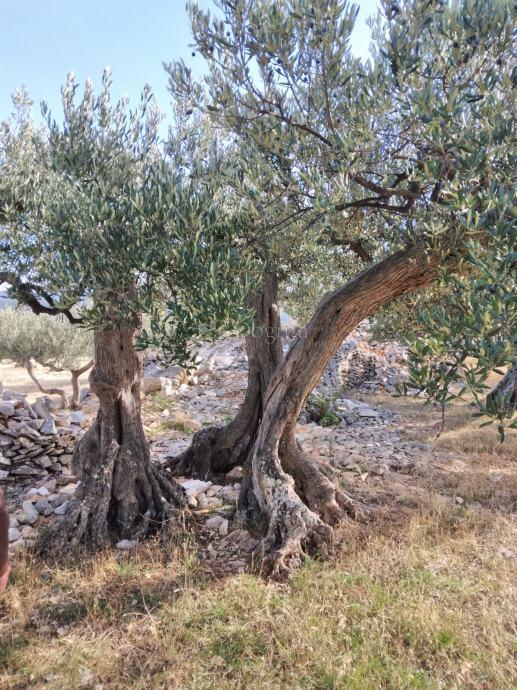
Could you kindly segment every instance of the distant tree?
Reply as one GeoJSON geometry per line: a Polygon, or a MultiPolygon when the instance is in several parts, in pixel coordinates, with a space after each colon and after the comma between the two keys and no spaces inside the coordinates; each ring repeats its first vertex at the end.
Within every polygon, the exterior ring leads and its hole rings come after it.
{"type": "MultiPolygon", "coordinates": [[[[188,112],[198,108],[211,116],[214,126],[240,139],[242,155],[235,169],[241,192],[263,210],[264,223],[272,222],[268,208],[277,210],[272,226],[279,235],[294,224],[301,236],[316,223],[324,223],[330,237],[361,252],[370,265],[323,299],[284,359],[280,352],[262,402],[259,425],[245,461],[240,510],[253,524],[264,526],[263,547],[273,572],[281,575],[298,561],[303,550],[321,543],[344,513],[361,514],[361,508],[333,480],[332,467],[308,459],[295,437],[296,419],[330,358],[356,324],[399,297],[438,283],[448,296],[447,307],[436,311],[412,371],[412,385],[439,397],[455,395],[451,386],[459,377],[473,392],[493,368],[516,364],[515,341],[501,321],[515,322],[515,230],[512,194],[514,167],[513,154],[514,88],[512,3],[498,0],[421,0],[385,1],[373,27],[372,54],[364,61],[350,53],[350,37],[359,7],[341,0],[218,1],[215,15],[189,3],[196,48],[206,58],[210,72],[202,85],[194,83],[190,70],[181,62],[168,68],[176,93],[182,93],[188,112]],[[447,356],[445,376],[429,366],[429,357],[447,356]],[[468,352],[478,363],[474,371],[464,366],[468,352]]],[[[514,423],[509,408],[500,397],[480,411],[496,420],[501,430],[514,423]]]]}
{"type": "Polygon", "coordinates": [[[63,115],[55,121],[45,107],[46,125],[37,130],[30,116],[28,95],[19,93],[13,118],[3,124],[0,139],[0,196],[4,228],[0,228],[0,280],[10,284],[10,295],[39,314],[58,314],[94,332],[95,364],[90,374],[90,386],[100,403],[97,419],[77,446],[75,462],[83,477],[68,512],[42,542],[42,548],[58,549],[84,541],[96,547],[115,539],[153,532],[184,500],[176,482],[152,464],[142,424],[140,394],[142,349],[153,335],[141,332],[142,313],[150,315],[151,331],[167,340],[169,357],[181,362],[189,358],[189,342],[197,336],[214,337],[227,329],[249,328],[251,314],[246,304],[254,269],[235,237],[239,218],[226,216],[212,188],[195,181],[172,164],[172,156],[163,154],[158,136],[159,116],[147,87],[138,108],[130,111],[126,101],[110,103],[110,74],[106,70],[99,97],[87,81],[83,97],[77,99],[77,82],[71,74],[63,90],[63,115]]]}
{"type": "Polygon", "coordinates": [[[79,393],[78,378],[93,366],[93,337],[91,331],[75,327],[61,317],[44,315],[38,316],[26,308],[21,308],[16,310],[9,309],[0,311],[0,359],[8,359],[25,368],[28,374],[41,392],[50,395],[60,395],[62,407],[77,408],[79,401],[79,393]],[[65,389],[54,387],[44,387],[34,371],[34,362],[53,372],[69,371],[71,376],[72,395],[69,400],[65,389]]]}

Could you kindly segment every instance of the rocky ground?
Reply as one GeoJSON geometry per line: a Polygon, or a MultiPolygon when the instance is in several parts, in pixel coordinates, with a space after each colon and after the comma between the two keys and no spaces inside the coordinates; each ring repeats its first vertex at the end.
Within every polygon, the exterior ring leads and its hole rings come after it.
{"type": "MultiPolygon", "coordinates": [[[[350,336],[330,365],[315,395],[332,413],[330,418],[315,420],[310,405],[300,418],[298,437],[304,448],[314,457],[323,457],[338,469],[347,488],[367,502],[378,503],[394,475],[409,475],[419,466],[434,461],[445,462],[446,458],[421,442],[407,438],[395,414],[386,407],[369,404],[366,393],[391,389],[405,374],[405,352],[395,344],[385,347],[371,342],[362,328],[350,336]]],[[[71,466],[73,446],[96,413],[96,401],[83,392],[82,411],[71,413],[56,410],[48,398],[41,398],[31,404],[13,390],[2,390],[0,405],[0,473],[11,514],[10,542],[13,553],[32,543],[40,527],[66,511],[78,483],[71,466]]],[[[178,367],[163,368],[153,359],[146,362],[143,407],[145,428],[150,439],[152,458],[160,463],[181,453],[189,444],[193,433],[205,426],[226,423],[237,412],[246,387],[246,359],[243,339],[230,338],[200,349],[198,370],[189,374],[178,367]]],[[[256,542],[234,519],[242,468],[234,468],[219,485],[186,477],[180,478],[197,526],[199,542],[206,568],[216,573],[241,572],[248,568],[256,542]]],[[[121,550],[130,550],[135,543],[124,540],[116,546],[121,550]]]]}

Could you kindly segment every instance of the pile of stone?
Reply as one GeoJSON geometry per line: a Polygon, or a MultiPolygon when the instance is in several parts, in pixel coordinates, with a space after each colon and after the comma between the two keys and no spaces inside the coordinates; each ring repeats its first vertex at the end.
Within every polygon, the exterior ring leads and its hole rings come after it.
{"type": "Polygon", "coordinates": [[[54,515],[59,516],[64,515],[70,506],[72,497],[77,487],[77,482],[70,481],[74,477],[64,475],[48,478],[39,486],[30,488],[22,495],[8,499],[10,509],[9,549],[12,553],[31,544],[37,535],[37,528],[41,525],[41,521],[49,518],[54,515]]]}
{"type": "Polygon", "coordinates": [[[157,392],[169,397],[175,397],[178,390],[183,389],[188,386],[195,386],[201,383],[205,383],[209,380],[211,371],[211,362],[202,357],[198,354],[195,362],[187,369],[177,365],[166,366],[161,363],[158,358],[154,357],[146,359],[143,371],[142,392],[146,394],[157,392]]]}
{"type": "MultiPolygon", "coordinates": [[[[239,482],[232,485],[215,485],[210,481],[205,481],[197,479],[190,479],[180,478],[179,482],[186,494],[188,504],[192,509],[211,511],[215,509],[219,509],[225,506],[229,507],[234,506],[238,498],[239,482]]],[[[234,476],[230,472],[226,478],[231,480],[234,476]]]]}
{"type": "Polygon", "coordinates": [[[65,514],[77,486],[72,467],[73,449],[88,422],[86,415],[81,412],[58,412],[50,398],[43,396],[31,404],[22,396],[4,389],[0,401],[0,478],[10,511],[10,525],[9,534],[10,550],[14,552],[30,544],[36,536],[39,525],[52,516],[65,514]]]}
{"type": "Polygon", "coordinates": [[[407,349],[395,342],[386,344],[377,343],[369,338],[367,324],[357,329],[346,338],[339,350],[333,358],[322,378],[319,389],[329,391],[339,389],[356,389],[360,392],[371,393],[381,390],[394,392],[397,385],[407,379],[408,375],[407,360],[407,349]]]}
{"type": "Polygon", "coordinates": [[[338,426],[339,428],[377,426],[390,424],[396,420],[396,415],[388,409],[379,407],[373,407],[362,401],[340,397],[328,402],[328,413],[335,422],[325,425],[323,417],[318,416],[317,406],[314,406],[310,398],[306,407],[302,412],[298,420],[298,424],[306,424],[314,422],[323,426],[338,426]]]}
{"type": "Polygon", "coordinates": [[[30,405],[22,396],[10,395],[10,391],[4,391],[0,403],[0,479],[3,483],[22,483],[26,480],[32,482],[54,475],[72,476],[71,464],[74,445],[83,431],[84,415],[79,412],[64,416],[53,414],[54,407],[50,398],[42,397],[30,405]]]}

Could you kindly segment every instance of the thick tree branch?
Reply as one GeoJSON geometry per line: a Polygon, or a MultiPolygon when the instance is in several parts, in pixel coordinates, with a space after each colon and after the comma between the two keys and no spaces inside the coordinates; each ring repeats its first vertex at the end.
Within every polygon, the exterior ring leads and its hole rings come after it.
{"type": "Polygon", "coordinates": [[[8,271],[0,271],[0,284],[4,282],[11,284],[15,291],[17,300],[29,307],[35,314],[64,315],[71,324],[79,324],[83,322],[81,318],[74,316],[69,308],[55,307],[52,299],[41,287],[31,283],[23,281],[13,273],[8,271]],[[50,304],[50,306],[42,305],[37,296],[38,294],[50,304]]]}
{"type": "Polygon", "coordinates": [[[331,245],[347,247],[359,258],[364,262],[368,264],[373,263],[373,256],[371,253],[360,239],[351,239],[339,237],[333,235],[327,238],[327,240],[331,245]]]}
{"type": "Polygon", "coordinates": [[[421,194],[420,186],[416,185],[409,188],[387,187],[383,187],[365,179],[362,175],[358,174],[353,177],[355,182],[364,188],[375,193],[384,198],[389,198],[393,196],[398,196],[410,200],[417,200],[421,194]]]}

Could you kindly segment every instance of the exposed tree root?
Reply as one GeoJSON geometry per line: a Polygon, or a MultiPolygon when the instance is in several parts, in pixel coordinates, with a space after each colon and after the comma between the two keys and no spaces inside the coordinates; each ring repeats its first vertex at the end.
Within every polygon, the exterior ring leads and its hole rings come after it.
{"type": "Polygon", "coordinates": [[[228,425],[223,427],[211,427],[203,429],[195,433],[189,448],[176,458],[171,458],[167,464],[176,476],[185,475],[203,479],[214,478],[229,471],[235,466],[243,464],[250,451],[255,433],[256,424],[242,424],[237,416],[236,419],[228,425]]]}
{"type": "Polygon", "coordinates": [[[264,573],[276,579],[285,579],[302,561],[306,555],[324,552],[332,540],[333,528],[348,515],[355,519],[365,520],[368,512],[362,505],[337,487],[335,470],[325,462],[314,460],[305,455],[300,445],[291,436],[281,442],[278,454],[274,449],[263,454],[254,453],[248,464],[251,468],[251,488],[244,480],[241,492],[241,514],[246,514],[250,525],[263,533],[259,554],[264,573]]]}
{"type": "Polygon", "coordinates": [[[96,450],[97,421],[82,440],[76,451],[76,465],[82,465],[84,469],[83,477],[66,513],[42,534],[37,545],[38,552],[57,553],[83,543],[94,548],[102,547],[122,538],[136,539],[153,533],[179,510],[185,506],[183,491],[175,481],[169,479],[156,467],[150,463],[148,455],[143,461],[127,462],[132,452],[113,441],[100,462],[96,450]]]}

